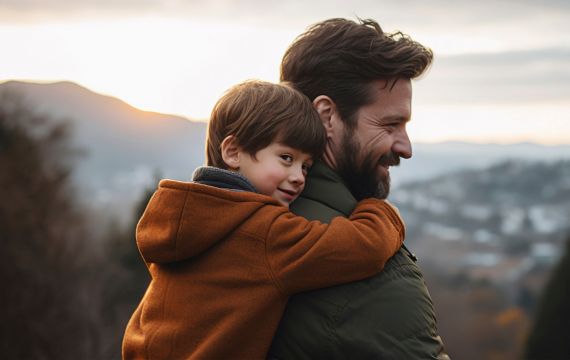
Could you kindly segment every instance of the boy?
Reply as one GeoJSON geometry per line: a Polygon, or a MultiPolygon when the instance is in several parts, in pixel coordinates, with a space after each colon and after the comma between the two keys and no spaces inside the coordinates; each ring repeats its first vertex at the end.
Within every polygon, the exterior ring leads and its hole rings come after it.
{"type": "Polygon", "coordinates": [[[325,130],[311,103],[305,96],[286,86],[257,81],[249,81],[232,88],[216,103],[210,120],[207,139],[207,167],[197,169],[191,183],[168,180],[161,181],[137,227],[137,244],[153,279],[128,325],[123,343],[123,358],[170,359],[264,359],[290,294],[366,278],[379,272],[387,260],[402,246],[404,227],[396,211],[384,201],[369,199],[360,202],[349,219],[337,217],[329,225],[308,221],[289,212],[287,207],[303,190],[307,173],[314,159],[322,154],[325,142],[325,130]]]}

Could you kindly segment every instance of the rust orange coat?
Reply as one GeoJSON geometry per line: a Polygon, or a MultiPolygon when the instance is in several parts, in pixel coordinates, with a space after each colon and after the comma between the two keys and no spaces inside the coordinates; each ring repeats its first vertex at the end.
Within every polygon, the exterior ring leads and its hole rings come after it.
{"type": "Polygon", "coordinates": [[[290,295],[295,293],[363,279],[380,272],[385,263],[401,246],[404,236],[404,227],[396,211],[384,201],[370,199],[361,201],[349,219],[336,217],[329,225],[295,216],[271,197],[250,192],[237,192],[194,183],[163,180],[150,201],[137,227],[137,244],[152,278],[144,297],[128,323],[123,342],[123,358],[129,359],[264,359],[290,295]]]}

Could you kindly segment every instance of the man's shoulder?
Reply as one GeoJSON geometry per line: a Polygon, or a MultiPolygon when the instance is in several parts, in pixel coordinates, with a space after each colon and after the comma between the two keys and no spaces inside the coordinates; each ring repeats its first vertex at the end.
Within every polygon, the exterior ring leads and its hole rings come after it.
{"type": "Polygon", "coordinates": [[[276,358],[310,358],[320,354],[327,354],[328,358],[345,358],[350,354],[364,358],[409,358],[413,353],[416,359],[430,353],[435,358],[444,348],[437,334],[437,326],[433,304],[420,269],[407,251],[401,248],[387,263],[383,271],[368,279],[319,290],[298,294],[291,297],[272,346],[270,354],[276,358]]]}
{"type": "Polygon", "coordinates": [[[318,220],[327,223],[331,221],[335,217],[340,216],[347,217],[342,212],[319,201],[308,197],[303,196],[297,199],[291,206],[291,211],[296,214],[304,217],[309,220],[318,220]]]}
{"type": "MultiPolygon", "coordinates": [[[[393,257],[389,259],[384,268],[381,272],[367,279],[344,284],[324,289],[315,290],[295,295],[299,300],[304,301],[310,299],[312,301],[320,301],[336,306],[344,307],[356,296],[370,296],[375,292],[383,292],[385,288],[389,286],[391,290],[396,290],[401,286],[407,287],[411,284],[415,284],[419,287],[424,287],[423,282],[423,276],[418,266],[402,248],[393,257]]],[[[392,292],[390,296],[395,295],[392,292]]],[[[410,288],[405,291],[410,291],[410,288]]]]}
{"type": "MultiPolygon", "coordinates": [[[[299,294],[292,296],[289,301],[270,350],[270,358],[316,358],[325,356],[331,359],[352,357],[367,358],[439,358],[443,350],[443,345],[438,335],[433,304],[420,269],[417,265],[415,257],[403,246],[386,264],[383,271],[368,279],[299,294]]],[[[308,184],[308,190],[293,204],[292,211],[308,219],[329,222],[336,216],[349,216],[357,202],[339,180],[330,175],[331,169],[320,167],[316,180],[308,184]]]]}

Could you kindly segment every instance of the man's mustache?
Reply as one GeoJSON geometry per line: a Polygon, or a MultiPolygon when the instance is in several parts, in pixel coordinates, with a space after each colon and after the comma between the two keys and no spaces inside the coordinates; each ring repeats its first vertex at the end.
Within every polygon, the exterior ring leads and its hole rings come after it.
{"type": "Polygon", "coordinates": [[[401,159],[398,155],[393,152],[389,152],[381,156],[378,161],[378,164],[382,166],[398,166],[400,163],[401,159]]]}

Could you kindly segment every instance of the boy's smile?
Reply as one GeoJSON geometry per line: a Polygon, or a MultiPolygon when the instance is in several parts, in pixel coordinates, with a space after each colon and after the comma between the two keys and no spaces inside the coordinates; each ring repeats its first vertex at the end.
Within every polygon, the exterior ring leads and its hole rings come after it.
{"type": "Polygon", "coordinates": [[[304,188],[305,180],[308,170],[312,165],[312,159],[310,155],[301,151],[279,143],[273,142],[268,146],[260,150],[253,156],[246,152],[242,151],[239,152],[239,167],[238,172],[245,176],[252,183],[259,193],[267,195],[272,197],[286,207],[299,196],[304,188]]]}

